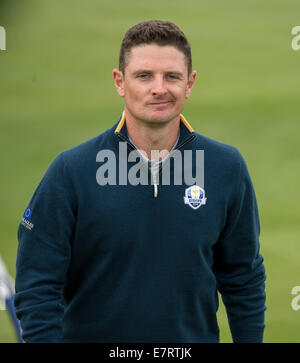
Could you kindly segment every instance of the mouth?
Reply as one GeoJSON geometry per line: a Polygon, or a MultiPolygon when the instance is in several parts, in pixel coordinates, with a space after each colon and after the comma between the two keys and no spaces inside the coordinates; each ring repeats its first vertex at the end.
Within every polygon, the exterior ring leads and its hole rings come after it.
{"type": "Polygon", "coordinates": [[[172,101],[158,101],[156,102],[152,102],[148,104],[151,105],[158,106],[162,105],[160,106],[166,105],[174,102],[172,101]]]}

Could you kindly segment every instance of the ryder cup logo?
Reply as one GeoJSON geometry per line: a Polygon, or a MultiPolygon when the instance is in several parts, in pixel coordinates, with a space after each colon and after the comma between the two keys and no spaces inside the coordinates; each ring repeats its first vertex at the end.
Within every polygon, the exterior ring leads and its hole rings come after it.
{"type": "Polygon", "coordinates": [[[196,185],[193,186],[188,188],[187,188],[185,192],[184,203],[189,205],[190,207],[194,209],[198,209],[201,205],[205,205],[206,203],[207,198],[205,196],[205,190],[196,185]]]}

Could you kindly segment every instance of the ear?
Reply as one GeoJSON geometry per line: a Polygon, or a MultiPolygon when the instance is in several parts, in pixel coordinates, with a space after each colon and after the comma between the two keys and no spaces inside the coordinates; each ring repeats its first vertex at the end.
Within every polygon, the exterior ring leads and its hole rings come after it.
{"type": "Polygon", "coordinates": [[[118,94],[120,97],[124,97],[125,93],[124,92],[124,77],[123,73],[119,70],[117,69],[113,69],[113,78],[118,94]]]}
{"type": "Polygon", "coordinates": [[[187,85],[186,94],[186,99],[190,96],[192,89],[194,85],[197,73],[196,71],[192,71],[189,77],[187,85]]]}

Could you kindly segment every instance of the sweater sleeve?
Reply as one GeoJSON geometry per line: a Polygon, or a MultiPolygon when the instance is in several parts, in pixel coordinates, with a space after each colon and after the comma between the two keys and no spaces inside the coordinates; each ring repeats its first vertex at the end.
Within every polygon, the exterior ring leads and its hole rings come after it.
{"type": "Polygon", "coordinates": [[[265,269],[263,263],[263,258],[259,252],[260,245],[259,241],[260,227],[258,209],[254,189],[248,171],[246,164],[242,156],[238,152],[239,160],[239,170],[237,173],[237,181],[228,205],[226,224],[215,247],[214,254],[214,270],[217,281],[219,291],[225,306],[232,336],[234,342],[248,342],[257,343],[263,341],[263,335],[265,326],[264,322],[265,304],[265,269]]]}
{"type": "Polygon", "coordinates": [[[71,242],[76,220],[76,203],[68,173],[63,158],[61,153],[51,164],[34,193],[20,223],[18,230],[18,249],[16,267],[16,282],[15,307],[17,316],[21,323],[24,342],[60,342],[62,333],[61,320],[64,312],[62,303],[63,291],[66,283],[71,253],[71,242]]]}

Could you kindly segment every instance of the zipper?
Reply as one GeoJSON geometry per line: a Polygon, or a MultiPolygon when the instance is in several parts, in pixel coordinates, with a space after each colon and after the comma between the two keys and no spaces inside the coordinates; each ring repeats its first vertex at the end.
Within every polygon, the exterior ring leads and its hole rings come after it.
{"type": "Polygon", "coordinates": [[[157,178],[157,174],[155,175],[153,175],[154,189],[154,198],[157,198],[158,194],[158,189],[157,178]]]}
{"type": "MultiPolygon", "coordinates": [[[[195,138],[195,135],[193,135],[184,142],[176,148],[169,153],[168,158],[170,158],[175,151],[180,149],[181,148],[189,142],[195,138]]],[[[162,166],[162,161],[161,163],[160,161],[159,170],[158,174],[160,173],[162,166]]]]}
{"type": "Polygon", "coordinates": [[[118,134],[117,136],[127,143],[133,150],[136,149],[127,139],[122,136],[123,135],[118,134]]]}
{"type": "MultiPolygon", "coordinates": [[[[162,162],[160,162],[159,169],[156,175],[153,176],[154,188],[154,198],[157,198],[158,196],[158,190],[157,175],[158,177],[160,173],[162,168],[162,162]]],[[[195,135],[193,135],[184,142],[176,148],[170,153],[169,152],[168,158],[170,158],[175,151],[175,150],[179,150],[181,148],[189,142],[195,138],[195,135]]]]}
{"type": "Polygon", "coordinates": [[[195,138],[195,135],[193,135],[184,142],[176,148],[175,147],[174,151],[180,149],[181,148],[189,142],[195,138]]]}
{"type": "MultiPolygon", "coordinates": [[[[154,198],[157,198],[158,196],[158,188],[157,175],[158,177],[162,168],[162,161],[159,166],[159,169],[156,175],[153,175],[154,196],[154,198]]],[[[170,157],[175,150],[179,150],[181,148],[196,137],[193,135],[176,148],[170,153],[168,157],[170,157]]],[[[127,139],[122,136],[123,135],[118,134],[117,136],[127,143],[133,150],[137,150],[127,139]]],[[[151,169],[150,171],[150,172],[152,176],[151,169]]],[[[149,167],[149,162],[148,164],[148,169],[149,167]]],[[[151,165],[151,162],[150,163],[151,165]]]]}

